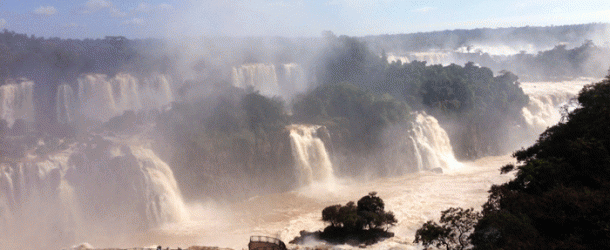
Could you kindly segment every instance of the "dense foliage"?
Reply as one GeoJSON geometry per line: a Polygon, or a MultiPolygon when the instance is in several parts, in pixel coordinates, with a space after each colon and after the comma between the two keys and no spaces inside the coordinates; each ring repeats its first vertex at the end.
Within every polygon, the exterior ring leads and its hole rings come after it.
{"type": "Polygon", "coordinates": [[[348,202],[345,206],[337,205],[326,207],[322,212],[322,220],[329,223],[331,228],[340,228],[349,232],[354,232],[363,230],[382,229],[386,229],[396,224],[397,222],[394,215],[391,211],[384,211],[385,207],[383,200],[379,197],[378,197],[376,192],[372,192],[358,200],[357,205],[352,202],[348,202]]]}
{"type": "MultiPolygon", "coordinates": [[[[607,132],[610,128],[610,75],[602,81],[585,87],[578,96],[579,106],[565,116],[563,121],[544,132],[533,146],[517,151],[514,155],[520,164],[504,166],[501,170],[504,174],[516,170],[515,178],[507,183],[493,186],[490,191],[489,199],[483,206],[482,216],[478,221],[470,238],[475,249],[606,249],[610,244],[610,196],[610,136],[607,132]]],[[[418,232],[422,243],[438,241],[444,238],[445,231],[427,223],[418,232]]]]}
{"type": "Polygon", "coordinates": [[[322,212],[322,220],[331,224],[322,231],[313,232],[301,231],[299,235],[289,243],[296,244],[303,244],[312,239],[325,241],[332,244],[349,244],[355,246],[371,245],[387,238],[394,237],[393,233],[387,231],[388,228],[396,224],[397,222],[393,213],[384,211],[384,201],[376,195],[376,192],[372,192],[361,198],[356,205],[353,201],[348,202],[345,206],[337,205],[326,207],[322,212]]]}
{"type": "Polygon", "coordinates": [[[425,247],[434,246],[438,248],[444,247],[446,250],[455,249],[463,250],[468,248],[470,245],[469,237],[474,227],[481,215],[479,212],[474,212],[472,208],[468,209],[458,208],[450,208],[441,212],[440,225],[432,221],[428,221],[422,225],[422,227],[416,231],[414,243],[420,243],[425,247]]]}
{"type": "Polygon", "coordinates": [[[293,106],[294,119],[298,122],[305,123],[324,124],[330,129],[345,135],[337,138],[345,138],[343,142],[350,150],[361,152],[371,150],[378,145],[381,133],[386,126],[409,119],[410,109],[404,102],[397,101],[389,95],[378,96],[372,93],[364,91],[349,83],[340,83],[323,85],[297,100],[293,106]]]}
{"type": "Polygon", "coordinates": [[[7,77],[27,77],[36,80],[38,75],[44,73],[51,77],[66,81],[74,80],[81,73],[101,73],[113,75],[120,71],[143,72],[167,72],[173,61],[168,55],[162,53],[155,55],[147,54],[143,52],[145,48],[156,49],[162,49],[163,43],[157,40],[130,40],[123,37],[107,37],[103,39],[87,39],[81,40],[73,39],[48,38],[29,36],[5,30],[0,34],[0,66],[4,66],[0,72],[0,83],[7,77]]]}

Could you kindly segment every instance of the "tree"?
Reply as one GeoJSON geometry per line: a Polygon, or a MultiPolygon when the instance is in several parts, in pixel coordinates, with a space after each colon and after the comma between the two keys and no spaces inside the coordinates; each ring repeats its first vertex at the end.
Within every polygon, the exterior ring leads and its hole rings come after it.
{"type": "Polygon", "coordinates": [[[427,248],[432,245],[439,248],[444,246],[446,250],[453,249],[457,249],[461,250],[470,247],[470,242],[469,237],[477,222],[481,217],[481,213],[473,211],[473,208],[468,209],[458,208],[450,208],[441,212],[440,225],[432,221],[428,221],[419,229],[416,232],[414,243],[421,243],[427,248]]]}
{"type": "Polygon", "coordinates": [[[375,229],[380,228],[386,225],[389,226],[393,226],[397,222],[394,215],[391,211],[387,212],[384,211],[384,203],[382,199],[378,197],[376,192],[370,192],[369,195],[362,197],[357,203],[357,212],[362,221],[364,228],[375,229]]]}
{"type": "Polygon", "coordinates": [[[332,227],[339,227],[341,224],[340,213],[341,205],[335,205],[327,207],[322,211],[322,220],[330,223],[332,227]]]}
{"type": "Polygon", "coordinates": [[[322,212],[322,220],[329,223],[331,228],[340,228],[350,232],[366,230],[383,230],[385,231],[398,222],[391,211],[384,211],[384,203],[382,199],[378,197],[376,192],[372,192],[362,198],[357,202],[357,206],[353,201],[348,202],[345,206],[337,205],[326,207],[322,212]]]}

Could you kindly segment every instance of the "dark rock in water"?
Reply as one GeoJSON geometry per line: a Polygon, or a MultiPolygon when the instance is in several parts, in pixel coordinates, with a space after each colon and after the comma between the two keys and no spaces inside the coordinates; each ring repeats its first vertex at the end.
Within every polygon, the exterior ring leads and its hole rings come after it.
{"type": "Polygon", "coordinates": [[[321,231],[310,232],[303,230],[299,232],[300,236],[295,237],[292,241],[288,242],[291,244],[301,244],[299,245],[305,244],[306,241],[311,240],[320,241],[321,238],[320,237],[321,231]]]}
{"type": "Polygon", "coordinates": [[[439,167],[440,168],[435,168],[428,170],[431,172],[442,174],[443,173],[443,169],[439,167]]]}
{"type": "Polygon", "coordinates": [[[349,231],[343,228],[329,226],[324,229],[324,231],[317,231],[313,232],[301,231],[299,236],[296,237],[289,243],[294,244],[303,244],[310,240],[323,241],[327,243],[337,245],[346,244],[357,247],[362,247],[375,244],[386,239],[394,236],[394,233],[379,229],[360,230],[354,231],[349,231]]]}

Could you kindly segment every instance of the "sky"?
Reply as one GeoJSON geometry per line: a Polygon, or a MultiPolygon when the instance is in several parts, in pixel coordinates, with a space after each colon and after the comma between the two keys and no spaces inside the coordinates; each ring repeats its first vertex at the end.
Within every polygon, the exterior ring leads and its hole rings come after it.
{"type": "Polygon", "coordinates": [[[606,0],[577,1],[573,0],[499,0],[495,1],[419,0],[412,1],[400,0],[256,0],[242,1],[220,0],[53,0],[0,0],[0,28],[35,36],[69,38],[102,38],[106,36],[124,36],[128,38],[161,38],[215,36],[259,36],[318,37],[325,29],[339,35],[357,36],[408,33],[460,29],[560,25],[599,22],[610,23],[610,2],[606,0]]]}

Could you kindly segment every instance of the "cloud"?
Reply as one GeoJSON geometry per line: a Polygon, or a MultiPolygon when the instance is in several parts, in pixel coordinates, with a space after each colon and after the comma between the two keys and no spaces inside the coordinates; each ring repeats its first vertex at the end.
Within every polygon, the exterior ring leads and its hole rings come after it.
{"type": "Polygon", "coordinates": [[[90,0],[85,3],[86,10],[85,8],[84,12],[85,10],[85,13],[90,13],[94,12],[107,8],[111,8],[114,6],[111,2],[104,0],[90,0]]]}
{"type": "Polygon", "coordinates": [[[57,9],[55,7],[51,6],[41,6],[34,10],[34,14],[46,16],[51,16],[57,13],[57,9]]]}
{"type": "Polygon", "coordinates": [[[412,11],[413,12],[424,13],[435,10],[437,9],[434,7],[421,7],[423,8],[419,8],[412,11]]]}
{"type": "Polygon", "coordinates": [[[7,23],[7,21],[5,19],[1,18],[0,19],[0,29],[4,28],[7,23]]]}
{"type": "Polygon", "coordinates": [[[143,13],[149,12],[155,10],[168,10],[173,9],[173,6],[169,4],[165,3],[162,3],[155,6],[145,2],[141,2],[134,10],[138,12],[145,12],[143,13]]]}
{"type": "Polygon", "coordinates": [[[85,3],[83,10],[82,8],[82,13],[87,14],[94,13],[99,11],[108,10],[111,15],[115,17],[123,17],[127,15],[126,13],[119,10],[114,4],[109,1],[105,0],[90,0],[85,3]]]}
{"type": "Polygon", "coordinates": [[[165,3],[162,3],[158,5],[157,8],[158,9],[162,10],[166,10],[173,9],[173,6],[169,4],[165,3]]]}
{"type": "Polygon", "coordinates": [[[130,25],[140,26],[144,25],[144,20],[141,18],[134,18],[123,22],[123,24],[130,25]]]}
{"type": "Polygon", "coordinates": [[[142,12],[149,12],[152,8],[150,4],[143,2],[141,2],[135,9],[135,11],[142,12]]]}

